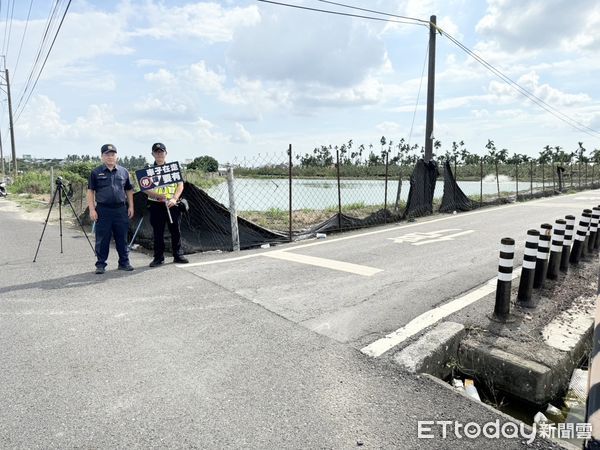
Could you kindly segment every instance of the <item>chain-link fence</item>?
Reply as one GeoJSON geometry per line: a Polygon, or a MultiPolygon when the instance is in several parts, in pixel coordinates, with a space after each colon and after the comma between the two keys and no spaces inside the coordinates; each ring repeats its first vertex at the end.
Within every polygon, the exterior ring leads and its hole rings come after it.
{"type": "Polygon", "coordinates": [[[301,165],[290,149],[287,153],[257,155],[251,158],[235,159],[229,164],[233,169],[235,179],[230,193],[225,170],[196,181],[188,175],[188,180],[197,184],[210,196],[228,209],[231,195],[235,203],[238,216],[268,229],[286,233],[291,239],[320,231],[358,228],[397,221],[403,218],[444,211],[472,209],[486,205],[503,203],[554,194],[560,191],[577,190],[600,186],[600,170],[595,165],[585,164],[566,165],[526,163],[516,164],[497,164],[491,163],[434,165],[428,168],[429,185],[416,175],[415,164],[389,163],[386,157],[383,164],[359,165],[341,161],[337,153],[332,154],[331,159],[322,165],[301,165]],[[421,202],[432,196],[432,209],[414,209],[415,201],[421,202]],[[445,172],[450,169],[457,182],[444,185],[445,172]],[[459,192],[468,200],[457,201],[459,192]],[[409,200],[413,205],[413,209],[407,210],[409,200]]]}

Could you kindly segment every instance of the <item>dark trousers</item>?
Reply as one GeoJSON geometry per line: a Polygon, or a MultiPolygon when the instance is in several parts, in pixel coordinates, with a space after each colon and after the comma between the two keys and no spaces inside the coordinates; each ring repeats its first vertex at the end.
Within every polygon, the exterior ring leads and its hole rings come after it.
{"type": "Polygon", "coordinates": [[[115,244],[119,257],[118,263],[120,267],[129,265],[129,252],[127,244],[127,236],[129,225],[129,219],[127,213],[127,206],[122,206],[117,208],[113,208],[97,205],[96,209],[98,214],[98,218],[95,228],[95,234],[96,238],[95,249],[97,257],[96,267],[106,267],[106,263],[109,253],[111,239],[114,235],[115,244]]]}
{"type": "Polygon", "coordinates": [[[163,261],[165,248],[164,237],[165,225],[167,225],[171,236],[172,252],[174,257],[183,256],[181,249],[181,234],[180,230],[181,216],[178,207],[173,207],[169,209],[173,223],[169,223],[166,204],[161,202],[156,202],[150,201],[150,222],[153,228],[154,246],[154,259],[163,261]]]}

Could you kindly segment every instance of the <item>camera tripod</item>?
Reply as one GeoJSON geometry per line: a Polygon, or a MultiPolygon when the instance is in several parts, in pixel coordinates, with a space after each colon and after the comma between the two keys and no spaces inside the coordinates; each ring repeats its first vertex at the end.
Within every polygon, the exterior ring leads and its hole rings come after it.
{"type": "Polygon", "coordinates": [[[56,182],[55,180],[56,187],[44,225],[33,261],[36,262],[36,260],[50,215],[55,202],[58,196],[59,221],[60,237],[60,253],[63,254],[63,248],[62,215],[62,202],[63,194],[70,207],[90,246],[95,256],[96,253],[94,248],[72,204],[68,194],[65,194],[65,187],[63,183],[62,177],[57,177],[56,182]]]}

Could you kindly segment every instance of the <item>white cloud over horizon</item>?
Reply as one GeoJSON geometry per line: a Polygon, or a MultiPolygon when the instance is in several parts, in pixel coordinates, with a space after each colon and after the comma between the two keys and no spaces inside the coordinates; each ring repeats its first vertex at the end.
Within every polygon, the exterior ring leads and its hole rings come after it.
{"type": "MultiPolygon", "coordinates": [[[[113,142],[125,154],[148,154],[148,145],[159,139],[183,159],[192,158],[205,149],[218,159],[228,160],[260,152],[284,151],[291,142],[302,155],[312,146],[334,144],[352,139],[358,144],[378,143],[382,133],[397,141],[413,131],[411,142],[423,142],[427,80],[421,77],[428,34],[426,27],[404,24],[385,24],[263,4],[251,0],[211,1],[143,1],[118,0],[108,3],[91,0],[73,5],[34,93],[16,124],[17,152],[50,157],[76,153],[93,154],[105,142],[113,142]]],[[[600,4],[591,0],[552,0],[523,3],[515,0],[428,0],[357,1],[355,5],[426,19],[436,13],[438,25],[543,101],[592,129],[600,129],[600,94],[595,74],[600,67],[600,38],[593,32],[600,24],[600,4]]],[[[537,152],[547,144],[576,147],[578,140],[600,148],[600,140],[574,129],[529,101],[459,49],[443,35],[437,35],[436,136],[446,147],[453,141],[465,140],[468,148],[482,148],[488,138],[500,142],[512,152],[537,152]]],[[[14,36],[7,51],[7,67],[11,70],[14,102],[18,103],[37,51],[46,17],[31,19],[18,67],[16,61],[27,12],[18,9],[13,24],[14,36]]],[[[1,135],[6,139],[7,115],[4,107],[1,135]]],[[[324,7],[313,0],[296,0],[296,4],[324,7]]]]}

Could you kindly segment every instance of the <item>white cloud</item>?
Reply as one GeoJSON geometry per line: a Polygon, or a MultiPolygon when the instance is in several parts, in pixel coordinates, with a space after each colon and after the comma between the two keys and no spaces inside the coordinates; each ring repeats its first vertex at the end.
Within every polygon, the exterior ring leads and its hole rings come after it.
{"type": "MultiPolygon", "coordinates": [[[[581,93],[577,94],[572,94],[563,92],[553,87],[546,83],[540,84],[539,76],[536,72],[532,71],[521,76],[517,81],[518,84],[537,97],[553,107],[581,105],[590,101],[590,97],[586,94],[581,93]]],[[[502,103],[507,103],[519,99],[526,99],[510,86],[503,82],[493,80],[489,85],[489,92],[496,97],[495,101],[502,103]]]]}
{"type": "Polygon", "coordinates": [[[143,59],[138,59],[134,61],[134,64],[138,67],[146,67],[157,66],[161,66],[165,65],[165,61],[161,60],[153,59],[147,59],[141,58],[143,59]]]}
{"type": "Polygon", "coordinates": [[[262,17],[261,23],[251,27],[239,28],[228,52],[228,57],[239,75],[252,79],[283,81],[292,81],[301,85],[308,83],[316,83],[327,86],[347,87],[360,82],[365,79],[368,74],[385,66],[388,59],[383,41],[364,23],[327,15],[287,10],[283,8],[263,7],[261,11],[262,17]]]}
{"type": "Polygon", "coordinates": [[[139,28],[132,35],[140,37],[149,37],[159,39],[167,38],[172,39],[184,37],[200,38],[210,43],[231,41],[234,31],[239,27],[259,24],[260,18],[256,4],[245,7],[235,7],[227,9],[218,3],[212,2],[202,2],[187,4],[181,6],[169,7],[162,3],[148,2],[145,6],[141,7],[140,11],[150,24],[139,28]]]}
{"type": "Polygon", "coordinates": [[[161,118],[164,120],[179,118],[184,118],[190,112],[188,106],[182,103],[167,99],[161,99],[154,97],[147,97],[134,104],[134,109],[139,112],[146,113],[148,117],[161,118]]]}
{"type": "Polygon", "coordinates": [[[15,128],[18,132],[23,134],[26,138],[46,136],[49,139],[64,137],[68,126],[61,120],[59,107],[50,99],[46,96],[42,95],[32,97],[29,109],[25,110],[15,128]]]}
{"type": "Polygon", "coordinates": [[[222,91],[225,80],[225,77],[223,73],[217,73],[208,69],[207,69],[205,61],[201,61],[192,65],[191,65],[188,71],[188,76],[195,86],[198,89],[203,92],[218,94],[222,91]]]}
{"type": "Polygon", "coordinates": [[[595,30],[600,21],[599,12],[600,6],[596,0],[549,0],[524,2],[520,0],[488,0],[488,7],[486,15],[480,20],[476,27],[476,31],[488,39],[498,42],[504,50],[511,51],[522,49],[532,49],[538,51],[545,49],[553,49],[559,46],[569,47],[573,50],[591,46],[599,38],[593,37],[598,33],[588,33],[595,30]]]}
{"type": "Polygon", "coordinates": [[[375,128],[384,135],[398,135],[406,131],[403,125],[399,123],[395,122],[388,121],[384,121],[376,125],[375,128]]]}
{"type": "Polygon", "coordinates": [[[162,84],[173,84],[176,80],[175,76],[172,73],[165,69],[161,68],[157,72],[149,73],[144,75],[144,79],[162,84]]]}
{"type": "Polygon", "coordinates": [[[232,142],[241,143],[249,143],[253,140],[251,134],[247,131],[243,125],[239,123],[235,123],[235,132],[232,134],[231,139],[232,142]]]}

